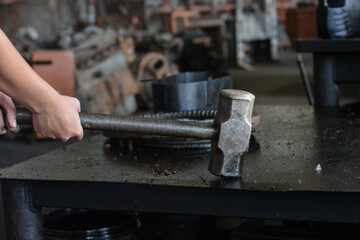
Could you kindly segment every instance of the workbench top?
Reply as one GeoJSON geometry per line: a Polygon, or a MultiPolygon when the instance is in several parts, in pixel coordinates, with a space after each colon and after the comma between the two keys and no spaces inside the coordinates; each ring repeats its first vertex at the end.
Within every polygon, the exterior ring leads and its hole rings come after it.
{"type": "Polygon", "coordinates": [[[127,147],[121,147],[119,141],[111,141],[100,134],[87,138],[82,141],[34,158],[1,170],[1,179],[10,179],[50,181],[89,182],[103,182],[201,188],[278,192],[299,191],[360,192],[360,118],[345,118],[335,114],[325,116],[322,112],[314,111],[313,107],[303,106],[256,106],[255,111],[260,115],[261,121],[253,134],[260,146],[258,150],[249,153],[245,156],[243,164],[242,178],[236,179],[224,179],[210,174],[207,170],[210,154],[197,154],[191,151],[186,152],[173,150],[169,151],[153,149],[149,151],[135,147],[131,150],[127,147]]]}
{"type": "Polygon", "coordinates": [[[298,40],[296,42],[296,47],[295,45],[296,52],[307,52],[328,53],[349,53],[353,54],[358,53],[360,52],[360,38],[347,38],[329,39],[325,39],[316,38],[312,39],[298,40]]]}

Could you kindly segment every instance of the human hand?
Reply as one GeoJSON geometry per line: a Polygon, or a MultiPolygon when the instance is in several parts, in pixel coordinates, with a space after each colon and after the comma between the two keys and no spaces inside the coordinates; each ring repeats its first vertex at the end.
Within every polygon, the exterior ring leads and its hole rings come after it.
{"type": "Polygon", "coordinates": [[[47,103],[45,107],[39,112],[33,114],[33,124],[35,131],[45,137],[56,139],[60,139],[66,141],[72,137],[74,137],[80,141],[83,137],[83,129],[81,125],[79,115],[80,109],[80,105],[79,101],[75,98],[71,97],[58,95],[56,99],[47,103]]]}
{"type": "Polygon", "coordinates": [[[6,127],[11,131],[13,132],[17,132],[21,129],[20,128],[17,124],[16,119],[16,110],[13,102],[11,98],[2,92],[0,92],[0,106],[5,110],[6,114],[6,122],[4,122],[4,118],[1,111],[0,112],[0,134],[4,134],[7,132],[6,127]]]}

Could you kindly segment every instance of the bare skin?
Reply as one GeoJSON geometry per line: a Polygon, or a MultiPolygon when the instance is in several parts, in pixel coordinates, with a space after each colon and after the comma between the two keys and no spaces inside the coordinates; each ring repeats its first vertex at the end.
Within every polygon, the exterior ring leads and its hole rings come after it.
{"type": "Polygon", "coordinates": [[[0,134],[6,133],[4,126],[5,123],[10,131],[17,132],[19,129],[16,122],[16,111],[11,98],[15,100],[32,112],[34,129],[44,137],[60,139],[66,141],[73,136],[79,140],[83,139],[83,130],[79,120],[80,105],[79,101],[75,98],[60,95],[28,65],[8,39],[0,28],[0,105],[5,109],[7,118],[4,124],[2,115],[0,118],[0,134]]]}

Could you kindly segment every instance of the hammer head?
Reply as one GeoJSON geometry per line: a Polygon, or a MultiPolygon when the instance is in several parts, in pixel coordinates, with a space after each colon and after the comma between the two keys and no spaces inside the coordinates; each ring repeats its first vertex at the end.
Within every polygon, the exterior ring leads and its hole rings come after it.
{"type": "Polygon", "coordinates": [[[212,154],[209,166],[209,171],[215,175],[229,177],[241,177],[240,165],[242,154],[248,150],[252,127],[251,120],[255,96],[247,92],[239,90],[222,90],[220,93],[218,108],[217,113],[215,117],[214,122],[218,129],[218,137],[216,140],[212,140],[212,154]]]}

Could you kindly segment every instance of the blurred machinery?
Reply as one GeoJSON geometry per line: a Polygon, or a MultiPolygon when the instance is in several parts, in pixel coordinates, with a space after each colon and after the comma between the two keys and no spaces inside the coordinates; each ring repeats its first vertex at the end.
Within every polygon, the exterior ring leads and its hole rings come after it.
{"type": "Polygon", "coordinates": [[[128,66],[126,55],[120,51],[120,43],[117,34],[112,30],[108,29],[103,32],[81,42],[78,46],[74,48],[75,58],[77,69],[76,75],[78,91],[85,102],[85,110],[89,112],[114,113],[128,115],[134,112],[137,107],[135,96],[138,91],[138,85],[128,66]]]}
{"type": "Polygon", "coordinates": [[[269,59],[277,59],[278,53],[278,45],[277,26],[278,22],[276,4],[276,0],[241,0],[236,2],[236,15],[235,19],[236,23],[236,42],[237,64],[247,69],[249,68],[249,63],[251,63],[250,55],[252,44],[260,44],[259,48],[265,49],[265,54],[268,54],[269,59]]]}
{"type": "MultiPolygon", "coordinates": [[[[80,101],[82,106],[82,110],[90,112],[107,113],[113,113],[125,115],[130,115],[137,109],[137,105],[135,95],[138,91],[138,83],[133,74],[128,67],[128,62],[135,57],[132,56],[133,46],[125,41],[123,46],[119,37],[114,30],[108,29],[94,33],[88,34],[85,32],[79,33],[75,36],[72,36],[73,45],[76,40],[76,46],[72,47],[67,50],[35,50],[30,52],[31,59],[30,62],[35,71],[51,85],[61,94],[72,96],[76,96],[80,101]]],[[[62,42],[70,36],[66,36],[58,41],[62,42]]]]}
{"type": "MultiPolygon", "coordinates": [[[[193,71],[224,71],[228,64],[233,63],[250,70],[250,64],[258,59],[275,59],[277,55],[277,34],[276,29],[277,17],[275,0],[243,0],[239,1],[229,0],[189,0],[185,1],[175,0],[170,1],[166,0],[147,1],[141,0],[131,1],[127,0],[117,1],[112,0],[94,1],[96,0],[68,2],[53,0],[47,6],[48,10],[41,19],[49,19],[52,30],[58,32],[49,39],[41,37],[43,33],[36,30],[40,25],[35,23],[33,28],[23,27],[15,35],[14,41],[21,52],[31,63],[41,62],[35,66],[41,75],[53,85],[59,87],[58,91],[63,92],[60,85],[67,85],[73,89],[73,95],[79,97],[84,110],[91,112],[112,113],[129,115],[137,109],[137,100],[144,106],[152,106],[151,88],[148,80],[166,77],[182,72],[193,71]],[[75,69],[68,71],[56,70],[56,77],[48,75],[45,71],[54,71],[61,57],[47,54],[54,51],[72,51],[74,60],[61,62],[71,68],[75,63],[75,69]],[[73,13],[73,26],[62,26],[60,19],[66,19],[65,9],[73,13]],[[70,85],[61,79],[67,74],[75,73],[75,83],[70,85]],[[35,60],[33,53],[40,50],[47,53],[40,60],[35,60]],[[140,97],[136,99],[135,95],[139,92],[140,97]]],[[[30,3],[25,5],[29,10],[30,3]]],[[[47,9],[41,5],[42,10],[47,9]]]]}
{"type": "MultiPolygon", "coordinates": [[[[180,71],[211,71],[216,70],[223,71],[226,64],[237,65],[246,69],[250,69],[250,64],[258,60],[269,60],[277,58],[278,39],[277,26],[277,6],[275,0],[242,0],[238,1],[230,0],[158,0],[150,1],[138,0],[134,1],[126,0],[119,1],[111,0],[98,1],[92,0],[87,1],[92,11],[80,11],[83,1],[64,1],[54,0],[49,4],[37,4],[37,9],[41,9],[41,18],[45,21],[37,21],[28,14],[29,10],[35,10],[30,6],[34,3],[25,4],[21,9],[23,13],[19,19],[20,23],[34,27],[41,36],[53,36],[57,35],[62,38],[70,33],[75,34],[73,30],[82,31],[94,22],[101,29],[109,26],[117,31],[122,36],[132,36],[135,41],[135,48],[138,52],[137,46],[143,40],[133,36],[143,33],[157,36],[167,32],[172,38],[166,43],[170,46],[176,42],[176,54],[181,57],[177,59],[171,58],[161,49],[149,49],[165,55],[168,60],[176,62],[180,67],[180,71]],[[191,56],[187,53],[199,49],[203,50],[191,56]],[[43,26],[45,22],[49,22],[48,26],[43,26]],[[182,47],[177,43],[181,42],[182,47]],[[196,68],[192,66],[201,66],[196,68]]],[[[14,24],[6,12],[0,11],[1,15],[9,25],[14,24]]],[[[65,41],[55,45],[56,48],[68,49],[69,45],[65,41]]],[[[162,45],[162,39],[158,44],[162,45]]]]}
{"type": "Polygon", "coordinates": [[[304,39],[313,38],[317,37],[316,24],[316,5],[308,5],[306,6],[300,6],[295,8],[291,8],[287,10],[286,19],[286,29],[291,41],[291,45],[295,47],[295,41],[299,39],[304,39]]]}
{"type": "Polygon", "coordinates": [[[347,1],[343,0],[337,1],[330,0],[328,1],[319,1],[319,5],[317,9],[317,31],[320,38],[297,41],[296,46],[297,52],[312,52],[314,59],[314,102],[315,106],[328,107],[338,107],[340,103],[339,85],[345,83],[350,83],[357,84],[360,82],[359,77],[359,69],[358,67],[360,47],[360,42],[358,38],[360,32],[359,17],[360,5],[358,1],[347,1]]]}
{"type": "MultiPolygon", "coordinates": [[[[108,22],[117,27],[130,28],[133,30],[145,30],[151,32],[167,31],[173,34],[186,34],[190,31],[197,30],[203,31],[210,41],[202,44],[209,51],[214,52],[209,57],[219,61],[226,62],[229,58],[239,66],[250,70],[250,64],[258,59],[255,55],[263,55],[267,59],[277,59],[278,47],[278,39],[277,26],[278,22],[277,13],[277,6],[275,0],[243,0],[239,1],[227,0],[216,1],[212,0],[165,1],[132,1],[124,0],[119,4],[112,0],[107,0],[102,2],[103,6],[98,22],[101,27],[108,22]]],[[[181,71],[189,71],[198,70],[202,71],[213,70],[213,68],[203,69],[181,68],[181,71]]],[[[187,55],[185,61],[193,61],[187,55]]],[[[194,48],[200,47],[198,43],[194,48]]],[[[195,54],[191,57],[196,58],[195,54]]]]}

